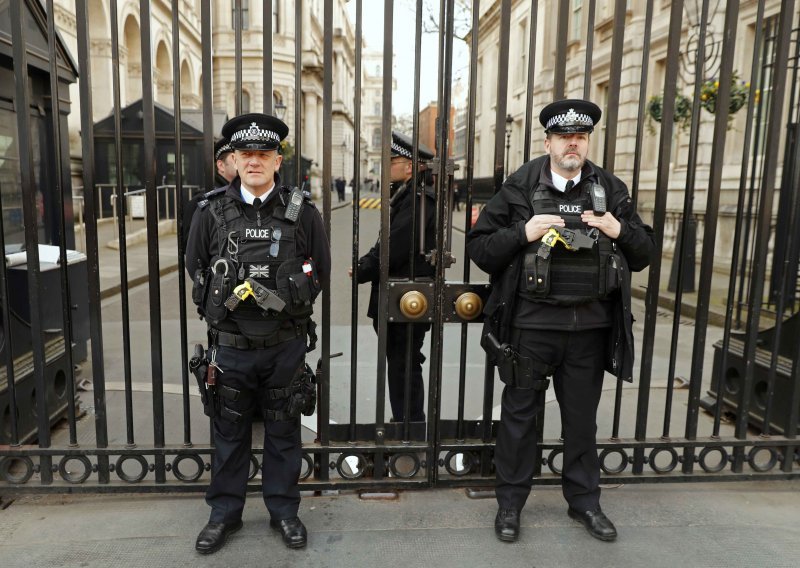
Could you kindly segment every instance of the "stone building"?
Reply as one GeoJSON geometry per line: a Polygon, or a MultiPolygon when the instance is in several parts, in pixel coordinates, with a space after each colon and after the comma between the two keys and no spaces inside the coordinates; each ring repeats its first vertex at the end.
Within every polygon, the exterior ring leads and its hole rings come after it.
{"type": "MultiPolygon", "coordinates": [[[[272,0],[273,58],[273,94],[263,93],[263,3],[247,0],[242,0],[242,112],[262,112],[266,96],[272,96],[273,106],[285,107],[284,119],[294,131],[295,108],[295,2],[272,0]]],[[[324,29],[322,0],[309,0],[302,3],[302,92],[300,97],[302,132],[302,155],[311,161],[312,189],[321,190],[323,66],[324,29]]],[[[333,75],[333,176],[352,175],[353,135],[354,31],[345,7],[346,0],[337,0],[334,4],[333,75]]],[[[215,114],[235,115],[235,57],[234,0],[220,0],[212,3],[212,97],[215,114]]],[[[93,84],[93,117],[96,122],[112,114],[114,104],[112,74],[112,47],[110,3],[103,0],[88,0],[93,84]]],[[[203,94],[201,16],[201,0],[175,0],[180,2],[180,81],[182,109],[201,109],[203,94]]],[[[119,0],[116,17],[119,29],[120,103],[123,108],[140,99],[142,94],[140,3],[133,0],[119,0]]],[[[171,109],[173,105],[172,3],[165,0],[153,0],[150,5],[150,31],[153,44],[153,80],[155,102],[171,109]]],[[[77,34],[75,0],[55,0],[56,24],[69,50],[77,55],[77,34]]],[[[72,176],[78,187],[81,167],[79,120],[77,106],[69,119],[72,176]]],[[[78,85],[72,85],[70,94],[73,101],[79,101],[78,85]]],[[[293,144],[295,139],[292,131],[288,141],[293,144]]]]}

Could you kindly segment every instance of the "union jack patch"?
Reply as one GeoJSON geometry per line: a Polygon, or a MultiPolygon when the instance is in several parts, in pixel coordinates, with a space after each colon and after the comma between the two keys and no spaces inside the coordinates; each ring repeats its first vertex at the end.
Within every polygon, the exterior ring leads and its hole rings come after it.
{"type": "Polygon", "coordinates": [[[251,264],[248,271],[250,277],[259,278],[270,278],[270,265],[257,265],[251,264]]]}

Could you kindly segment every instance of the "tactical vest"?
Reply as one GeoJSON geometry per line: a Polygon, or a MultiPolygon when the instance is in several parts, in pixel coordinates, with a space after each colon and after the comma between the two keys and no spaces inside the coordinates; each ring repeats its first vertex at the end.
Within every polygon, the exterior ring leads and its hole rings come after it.
{"type": "MultiPolygon", "coordinates": [[[[542,244],[541,240],[529,243],[524,252],[520,295],[527,300],[562,305],[574,305],[605,298],[620,285],[620,260],[617,254],[615,242],[600,231],[596,231],[597,235],[594,245],[589,249],[570,251],[561,242],[553,247],[547,261],[537,261],[537,252],[542,244]]],[[[550,214],[557,215],[564,219],[566,228],[589,234],[588,227],[581,220],[581,213],[592,209],[589,191],[590,183],[585,183],[581,197],[575,201],[568,200],[564,194],[540,184],[536,187],[531,198],[534,214],[550,214]]]]}
{"type": "MultiPolygon", "coordinates": [[[[286,206],[275,206],[272,216],[264,217],[256,210],[257,219],[249,219],[244,212],[244,203],[223,195],[210,201],[208,206],[216,224],[220,255],[211,259],[202,311],[211,325],[215,326],[225,319],[233,321],[244,336],[259,337],[276,330],[275,322],[289,319],[302,321],[312,316],[313,302],[320,290],[318,275],[312,259],[305,258],[297,248],[296,233],[301,211],[296,214],[295,221],[286,217],[286,206]],[[248,279],[251,279],[269,290],[285,303],[280,311],[266,310],[251,296],[240,302],[231,310],[223,305],[237,287],[248,279]],[[227,277],[217,276],[227,271],[227,277]]],[[[288,187],[275,188],[280,193],[272,199],[279,199],[285,204],[292,194],[288,187]]]]}

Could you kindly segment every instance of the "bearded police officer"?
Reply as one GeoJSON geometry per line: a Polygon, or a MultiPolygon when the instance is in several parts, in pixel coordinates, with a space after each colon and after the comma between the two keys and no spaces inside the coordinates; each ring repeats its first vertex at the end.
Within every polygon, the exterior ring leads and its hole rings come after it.
{"type": "Polygon", "coordinates": [[[630,270],[639,271],[648,266],[655,247],[652,229],[636,214],[624,182],[587,159],[590,134],[602,113],[592,102],[572,99],[547,104],[539,118],[547,133],[544,145],[547,154],[527,163],[506,179],[500,191],[487,204],[467,239],[470,258],[492,276],[493,288],[485,309],[486,317],[482,343],[505,385],[495,453],[497,511],[495,532],[499,540],[513,542],[519,537],[520,514],[531,490],[535,464],[537,437],[535,422],[545,406],[545,392],[552,377],[561,415],[564,442],[562,488],[570,517],[582,523],[593,537],[610,542],[618,536],[615,527],[600,509],[600,466],[596,445],[596,417],[605,369],[628,382],[632,379],[633,343],[630,297],[630,270]]]}
{"type": "MultiPolygon", "coordinates": [[[[418,277],[432,277],[435,269],[426,259],[424,252],[420,252],[419,236],[421,224],[425,222],[425,241],[423,251],[432,251],[435,247],[435,194],[430,184],[426,183],[428,172],[426,163],[435,156],[423,143],[418,145],[418,173],[413,172],[413,139],[401,133],[392,131],[390,171],[391,186],[389,249],[389,278],[407,278],[411,276],[410,256],[413,252],[415,258],[413,276],[418,277]],[[416,200],[415,230],[412,232],[412,212],[416,200]]],[[[431,328],[429,323],[389,323],[387,327],[387,358],[389,395],[393,421],[399,422],[405,419],[405,402],[408,395],[410,421],[424,421],[424,387],[422,375],[422,364],[425,360],[422,350],[425,334],[431,328]],[[406,359],[409,350],[411,363],[409,392],[405,393],[406,359]]],[[[358,283],[370,282],[372,286],[367,316],[373,319],[373,326],[377,332],[380,267],[380,246],[378,241],[369,252],[359,259],[356,276],[358,283]]]]}
{"type": "Polygon", "coordinates": [[[194,280],[193,299],[208,324],[209,346],[206,354],[197,351],[190,365],[198,380],[206,412],[212,416],[215,447],[211,483],[205,498],[211,509],[209,521],[197,538],[196,549],[205,554],[219,550],[228,535],[240,528],[250,465],[252,422],[256,412],[263,416],[265,432],[262,465],[262,495],[271,518],[270,526],[281,534],[286,546],[297,549],[306,545],[306,529],[298,517],[300,497],[298,483],[302,458],[299,414],[313,412],[314,396],[313,376],[305,363],[308,336],[316,340],[310,315],[323,278],[330,270],[330,251],[322,220],[307,193],[281,185],[278,171],[283,157],[277,151],[289,128],[278,118],[262,114],[246,114],[227,121],[222,132],[230,141],[238,174],[229,185],[207,193],[199,205],[190,231],[186,265],[194,280]]]}

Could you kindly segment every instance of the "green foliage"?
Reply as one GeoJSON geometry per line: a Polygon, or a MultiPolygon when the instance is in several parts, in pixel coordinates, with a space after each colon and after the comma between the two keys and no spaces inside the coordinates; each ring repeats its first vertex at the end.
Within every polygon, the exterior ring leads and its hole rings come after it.
{"type": "MultiPolygon", "coordinates": [[[[675,99],[675,104],[673,120],[681,130],[686,129],[690,124],[692,105],[691,99],[677,92],[675,99]]],[[[655,127],[653,123],[660,123],[663,115],[663,95],[654,95],[647,101],[646,110],[648,117],[648,128],[651,133],[655,133],[655,127]]]]}
{"type": "Polygon", "coordinates": [[[280,144],[279,153],[283,156],[284,160],[291,160],[294,155],[294,148],[292,144],[286,140],[283,140],[280,144]]]}
{"type": "MultiPolygon", "coordinates": [[[[731,116],[739,110],[747,103],[750,85],[749,82],[740,81],[737,73],[734,72],[731,79],[731,84],[730,101],[728,111],[731,116]]],[[[719,92],[719,81],[713,78],[704,82],[701,87],[700,96],[700,105],[708,112],[714,114],[716,110],[717,100],[719,92]]]]}

